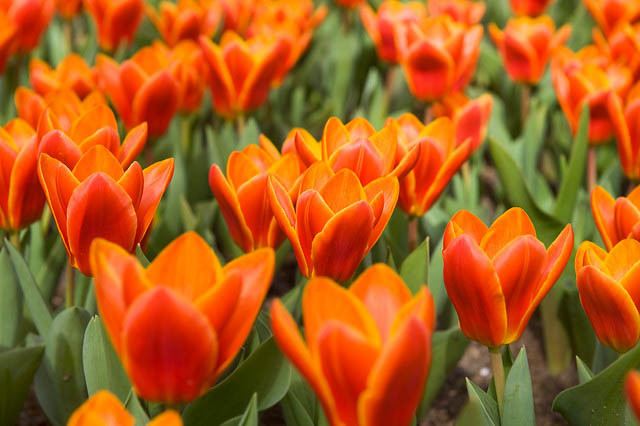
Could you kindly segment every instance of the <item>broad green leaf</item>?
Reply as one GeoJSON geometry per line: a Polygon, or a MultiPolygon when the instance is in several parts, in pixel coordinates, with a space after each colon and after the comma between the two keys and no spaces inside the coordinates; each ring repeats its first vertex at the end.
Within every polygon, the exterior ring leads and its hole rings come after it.
{"type": "Polygon", "coordinates": [[[130,389],[126,400],[124,404],[125,408],[134,416],[136,422],[136,426],[146,426],[149,421],[149,417],[148,415],[142,406],[139,399],[135,393],[133,389],[130,389]]]}
{"type": "Polygon", "coordinates": [[[18,423],[19,415],[22,410],[24,402],[29,392],[33,378],[39,366],[44,350],[44,346],[39,345],[22,348],[17,348],[5,351],[0,353],[0,394],[0,424],[5,425],[14,425],[18,423]]]}
{"type": "Polygon", "coordinates": [[[290,389],[280,403],[283,410],[283,414],[287,425],[308,426],[313,426],[319,424],[319,417],[322,410],[314,393],[308,384],[298,371],[293,368],[290,389]]]}
{"type": "Polygon", "coordinates": [[[450,301],[448,297],[444,283],[443,272],[443,259],[442,255],[443,239],[441,238],[438,244],[433,251],[430,263],[428,285],[434,299],[437,315],[440,316],[445,310],[450,301]]]}
{"type": "Polygon", "coordinates": [[[0,249],[0,348],[13,348],[18,342],[23,315],[23,300],[22,293],[6,249],[0,249]]]}
{"type": "Polygon", "coordinates": [[[429,238],[427,237],[413,252],[409,254],[400,267],[400,275],[413,294],[417,293],[422,285],[426,285],[428,283],[429,273],[429,238]]]}
{"type": "Polygon", "coordinates": [[[474,424],[481,424],[485,426],[500,426],[500,422],[498,410],[497,402],[493,399],[485,392],[466,377],[466,383],[470,401],[477,413],[474,424]]]}
{"type": "Polygon", "coordinates": [[[397,265],[408,256],[408,235],[407,231],[408,227],[408,219],[406,214],[399,209],[396,209],[393,213],[383,233],[384,238],[391,250],[394,259],[397,265]]]}
{"type": "Polygon", "coordinates": [[[294,318],[299,319],[302,314],[302,298],[303,292],[307,282],[307,278],[302,278],[294,287],[282,296],[281,300],[283,304],[294,318]]]}
{"type": "Polygon", "coordinates": [[[503,425],[535,426],[535,418],[532,386],[528,362],[526,354],[526,350],[523,346],[507,376],[505,385],[501,420],[503,425]]]}
{"type": "Polygon", "coordinates": [[[587,382],[593,378],[594,374],[591,370],[582,360],[579,356],[575,356],[578,377],[580,385],[587,382]]]}

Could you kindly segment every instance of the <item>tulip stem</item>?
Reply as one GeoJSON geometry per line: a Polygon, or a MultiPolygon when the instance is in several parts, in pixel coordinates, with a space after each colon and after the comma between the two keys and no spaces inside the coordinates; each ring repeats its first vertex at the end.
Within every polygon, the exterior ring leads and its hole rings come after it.
{"type": "Polygon", "coordinates": [[[10,241],[15,248],[20,252],[21,252],[21,244],[20,239],[19,232],[20,231],[16,230],[10,233],[10,241]]]}
{"type": "Polygon", "coordinates": [[[68,262],[67,265],[65,275],[66,273],[66,286],[65,290],[66,308],[74,306],[74,301],[75,279],[75,271],[70,262],[68,262]]]}
{"type": "Polygon", "coordinates": [[[184,114],[181,118],[181,134],[182,144],[185,156],[185,158],[189,158],[191,147],[191,133],[190,120],[188,115],[184,114]]]}
{"type": "Polygon", "coordinates": [[[396,78],[397,68],[396,66],[392,66],[387,73],[386,77],[384,93],[384,98],[385,112],[388,113],[390,109],[390,105],[394,87],[396,78]]]}
{"type": "Polygon", "coordinates": [[[424,123],[425,125],[430,123],[433,119],[434,114],[433,113],[433,106],[430,102],[426,107],[425,109],[424,116],[424,123]]]}
{"type": "Polygon", "coordinates": [[[67,52],[71,54],[74,50],[74,44],[73,27],[72,22],[70,19],[66,19],[64,23],[63,28],[67,46],[67,52]]]}
{"type": "Polygon", "coordinates": [[[491,348],[487,348],[489,349],[494,382],[499,412],[502,413],[502,403],[504,391],[505,383],[505,377],[504,368],[502,360],[502,356],[503,346],[491,348]]]}
{"type": "Polygon", "coordinates": [[[244,134],[245,126],[245,119],[244,114],[239,114],[236,118],[235,122],[237,134],[239,138],[242,138],[244,134]]]}
{"type": "Polygon", "coordinates": [[[530,86],[526,84],[522,85],[521,98],[521,123],[523,130],[527,122],[528,117],[530,108],[531,90],[530,86]]]}
{"type": "Polygon", "coordinates": [[[418,235],[418,217],[410,216],[408,223],[408,244],[410,253],[414,251],[417,247],[418,235]]]}

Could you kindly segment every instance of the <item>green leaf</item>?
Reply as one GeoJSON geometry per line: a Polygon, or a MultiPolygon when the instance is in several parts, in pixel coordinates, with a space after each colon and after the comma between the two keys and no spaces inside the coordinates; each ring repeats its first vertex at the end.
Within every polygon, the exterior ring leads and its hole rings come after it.
{"type": "Polygon", "coordinates": [[[441,237],[440,241],[434,250],[431,259],[429,270],[429,277],[428,282],[435,304],[437,315],[440,316],[445,311],[447,306],[451,303],[449,299],[444,285],[443,270],[443,259],[442,254],[443,240],[441,237]]]}
{"type": "Polygon", "coordinates": [[[258,426],[257,398],[257,394],[255,392],[249,402],[245,411],[242,415],[229,420],[224,422],[221,426],[258,426]]]}
{"type": "Polygon", "coordinates": [[[211,426],[220,425],[225,421],[242,413],[255,392],[258,396],[258,410],[264,410],[274,405],[282,399],[288,390],[291,378],[291,367],[278,348],[274,339],[270,338],[255,351],[234,371],[225,379],[204,395],[186,407],[183,413],[184,425],[191,426],[201,425],[211,426]]]}
{"type": "Polygon", "coordinates": [[[21,254],[15,248],[11,243],[5,240],[5,246],[10,255],[11,261],[22,290],[26,304],[39,334],[46,339],[52,326],[52,315],[48,305],[44,299],[42,294],[21,254]]]}
{"type": "Polygon", "coordinates": [[[594,373],[591,370],[582,360],[579,356],[575,356],[578,378],[580,384],[586,383],[594,377],[594,373]]]}
{"type": "Polygon", "coordinates": [[[51,329],[45,340],[45,350],[43,360],[35,378],[35,392],[38,400],[47,417],[55,424],[60,425],[65,423],[74,410],[86,400],[87,394],[82,362],[82,348],[85,330],[90,318],[87,312],[77,307],[72,307],[66,309],[57,315],[51,325],[51,329]]]}
{"type": "Polygon", "coordinates": [[[141,404],[139,399],[133,390],[134,389],[130,389],[125,404],[124,402],[125,407],[134,417],[136,421],[136,426],[146,426],[150,419],[148,415],[145,411],[141,404]]]}
{"type": "Polygon", "coordinates": [[[286,423],[287,425],[306,426],[313,426],[318,424],[318,417],[320,409],[318,401],[314,393],[304,379],[297,370],[293,369],[290,388],[286,395],[280,403],[286,423]]]}
{"type": "Polygon", "coordinates": [[[137,259],[144,268],[146,268],[150,263],[149,259],[147,258],[142,249],[139,243],[136,247],[136,249],[135,254],[137,259]]]}
{"type": "Polygon", "coordinates": [[[19,416],[28,393],[35,374],[38,369],[44,350],[44,346],[39,345],[23,348],[17,348],[6,351],[0,353],[0,391],[0,424],[5,425],[14,425],[18,423],[19,416]]]}
{"type": "Polygon", "coordinates": [[[485,392],[466,377],[467,392],[468,391],[470,402],[473,406],[477,414],[475,418],[476,425],[478,420],[485,426],[500,426],[500,422],[497,403],[485,392]]]}
{"type": "Polygon", "coordinates": [[[23,300],[22,293],[6,249],[0,249],[0,348],[12,348],[18,343],[23,315],[23,300]]]}
{"type": "Polygon", "coordinates": [[[522,347],[506,378],[503,401],[503,407],[501,419],[503,425],[535,426],[535,416],[532,386],[525,346],[522,347]]]}
{"type": "Polygon", "coordinates": [[[408,256],[408,236],[407,232],[408,226],[408,219],[406,214],[399,209],[396,209],[393,213],[383,233],[385,240],[389,246],[394,259],[397,264],[408,256]]]}
{"type": "Polygon", "coordinates": [[[429,238],[427,237],[413,252],[409,254],[400,267],[400,275],[413,294],[415,294],[420,290],[421,286],[427,284],[429,275],[429,238]]]}

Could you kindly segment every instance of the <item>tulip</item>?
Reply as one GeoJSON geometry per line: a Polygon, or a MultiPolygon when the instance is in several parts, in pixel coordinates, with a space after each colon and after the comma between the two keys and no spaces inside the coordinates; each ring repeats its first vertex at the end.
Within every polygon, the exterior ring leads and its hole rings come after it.
{"type": "Polygon", "coordinates": [[[344,168],[352,170],[358,177],[361,183],[365,185],[380,177],[389,176],[403,177],[413,168],[420,154],[420,146],[415,146],[407,149],[399,144],[399,129],[396,123],[392,121],[387,123],[384,128],[377,132],[365,118],[357,118],[345,125],[337,117],[332,117],[326,123],[321,142],[316,142],[310,135],[306,137],[299,132],[295,138],[295,145],[297,154],[307,167],[318,161],[326,161],[335,173],[344,168]]]}
{"type": "Polygon", "coordinates": [[[436,117],[447,117],[453,122],[455,129],[455,133],[456,147],[461,146],[466,139],[470,139],[472,153],[478,149],[484,140],[486,135],[491,115],[493,103],[493,97],[489,94],[484,94],[475,99],[470,99],[460,92],[456,92],[444,98],[433,106],[433,112],[436,117]]]}
{"type": "Polygon", "coordinates": [[[4,72],[9,58],[14,52],[16,41],[17,28],[15,24],[4,10],[0,6],[0,74],[4,72]]]}
{"type": "Polygon", "coordinates": [[[435,313],[432,296],[424,285],[413,298],[400,277],[385,264],[376,264],[364,271],[347,290],[329,279],[322,277],[312,278],[304,289],[302,303],[305,343],[294,320],[279,300],[274,301],[271,310],[271,323],[274,336],[281,349],[308,382],[320,401],[330,424],[347,426],[408,425],[412,421],[428,376],[431,357],[431,337],[434,329],[435,313]]]}
{"type": "Polygon", "coordinates": [[[8,17],[15,27],[15,43],[14,48],[21,52],[29,52],[37,46],[55,11],[55,5],[54,0],[16,0],[6,1],[0,1],[0,8],[8,17]]]}
{"type": "Polygon", "coordinates": [[[450,16],[455,21],[467,25],[472,25],[477,24],[482,20],[486,7],[484,3],[479,1],[465,0],[428,0],[429,15],[436,16],[446,14],[450,16]]]}
{"type": "Polygon", "coordinates": [[[163,51],[152,45],[139,50],[133,57],[119,65],[112,59],[104,55],[98,55],[96,64],[104,90],[110,97],[119,115],[123,120],[126,127],[130,129],[146,121],[150,137],[155,138],[165,133],[173,117],[178,110],[180,98],[180,89],[170,70],[168,61],[163,51]]]}
{"type": "Polygon", "coordinates": [[[401,48],[403,58],[402,63],[411,94],[422,101],[428,101],[437,99],[452,91],[463,91],[473,76],[479,55],[483,30],[481,25],[466,26],[453,21],[447,14],[430,18],[420,27],[414,24],[407,29],[406,45],[401,48]]]}
{"type": "Polygon", "coordinates": [[[637,370],[633,370],[626,374],[625,381],[625,392],[628,403],[633,412],[636,419],[640,421],[640,374],[637,370]]]}
{"type": "MultiPolygon", "coordinates": [[[[281,149],[282,155],[292,154],[297,158],[300,172],[304,172],[307,168],[306,162],[302,161],[297,151],[295,144],[296,139],[302,139],[302,142],[309,146],[317,146],[318,142],[313,137],[307,130],[300,128],[292,128],[283,143],[281,144],[282,148],[281,149]]],[[[262,134],[259,137],[259,145],[273,156],[272,157],[277,158],[280,154],[271,140],[262,134]]]]}
{"type": "Polygon", "coordinates": [[[623,117],[619,115],[612,115],[613,126],[615,130],[618,148],[618,153],[623,172],[630,180],[638,180],[640,177],[640,123],[637,121],[640,120],[640,84],[636,84],[629,93],[626,106],[623,117]]]}
{"type": "Polygon", "coordinates": [[[63,162],[45,153],[40,155],[38,166],[38,175],[47,200],[57,224],[69,258],[69,263],[86,275],[90,275],[89,252],[91,242],[96,238],[105,238],[118,244],[128,251],[133,251],[144,236],[150,225],[159,202],[171,179],[174,167],[173,158],[155,163],[143,170],[137,162],[133,162],[125,171],[116,157],[104,145],[94,145],[83,154],[72,169],[63,162]]]}
{"type": "Polygon", "coordinates": [[[536,16],[541,14],[553,0],[510,0],[511,7],[514,14],[520,16],[524,15],[529,16],[536,16]]]}
{"type": "MultiPolygon", "coordinates": [[[[111,426],[134,426],[135,422],[135,418],[128,412],[118,398],[107,390],[100,390],[93,395],[79,407],[75,410],[68,422],[67,426],[94,426],[98,425],[111,426]]],[[[180,416],[175,410],[167,410],[154,418],[147,426],[182,426],[183,424],[180,416]]]]}
{"type": "Polygon", "coordinates": [[[98,30],[98,41],[100,46],[103,50],[110,51],[116,50],[123,41],[130,44],[144,15],[144,0],[85,0],[85,4],[88,12],[94,20],[98,30]]]}
{"type": "Polygon", "coordinates": [[[400,41],[398,38],[402,36],[408,26],[413,23],[420,25],[427,19],[427,9],[423,3],[412,1],[413,2],[404,3],[397,0],[385,0],[378,8],[377,14],[365,3],[360,9],[360,16],[363,24],[367,32],[375,45],[378,56],[383,60],[393,64],[401,62],[400,41]]]}
{"type": "Polygon", "coordinates": [[[157,11],[151,6],[147,6],[147,14],[166,43],[171,47],[176,45],[183,40],[190,40],[197,41],[200,35],[210,38],[215,34],[221,19],[221,5],[211,0],[179,0],[178,3],[166,1],[162,1],[159,6],[157,11]]]}
{"type": "Polygon", "coordinates": [[[272,249],[264,248],[238,258],[222,267],[213,251],[203,239],[193,232],[187,232],[173,241],[144,269],[135,257],[113,243],[100,239],[93,244],[91,250],[91,267],[95,277],[97,304],[106,329],[137,394],[147,400],[173,404],[191,401],[206,392],[233,361],[247,337],[257,316],[273,276],[275,255],[272,249]]]}
{"type": "Polygon", "coordinates": [[[398,182],[395,176],[382,177],[374,180],[363,187],[357,175],[349,169],[342,169],[335,173],[326,162],[319,162],[312,165],[302,176],[290,195],[286,188],[273,176],[268,176],[268,197],[274,215],[280,227],[291,243],[301,271],[305,277],[318,276],[325,276],[341,282],[348,280],[353,274],[361,261],[377,241],[390,218],[398,198],[398,182]]]}
{"type": "Polygon", "coordinates": [[[401,209],[411,216],[418,217],[426,213],[443,191],[452,177],[472,153],[471,139],[467,139],[463,143],[456,147],[456,130],[452,121],[445,117],[435,120],[425,127],[413,114],[404,114],[397,120],[401,133],[400,144],[405,152],[420,146],[419,156],[413,169],[405,176],[400,179],[400,190],[398,203],[401,209]]]}
{"type": "Polygon", "coordinates": [[[639,281],[636,276],[640,270],[640,242],[632,239],[624,239],[617,243],[608,253],[604,250],[591,242],[587,241],[583,242],[578,249],[575,259],[576,280],[581,303],[591,323],[600,342],[621,353],[625,352],[634,347],[640,338],[640,315],[638,311],[638,303],[640,303],[639,281]]]}
{"type": "Polygon", "coordinates": [[[234,32],[225,32],[219,45],[204,37],[200,37],[200,44],[209,68],[211,94],[216,112],[222,116],[232,118],[258,108],[263,104],[267,97],[271,84],[275,81],[282,66],[289,56],[291,49],[289,42],[285,38],[269,39],[264,36],[254,37],[246,41],[234,32]]]}
{"type": "Polygon", "coordinates": [[[460,328],[467,337],[491,348],[510,343],[520,338],[533,312],[558,278],[566,265],[573,248],[573,233],[571,225],[567,225],[547,250],[536,237],[535,230],[527,214],[521,208],[512,208],[499,217],[489,228],[470,212],[461,209],[451,220],[447,226],[443,239],[444,282],[448,294],[458,314],[460,328]]]}
{"type": "Polygon", "coordinates": [[[537,84],[544,73],[549,56],[561,45],[565,43],[571,33],[571,26],[565,25],[556,32],[554,23],[550,17],[545,15],[537,18],[530,18],[526,16],[510,19],[502,32],[494,23],[490,24],[489,29],[490,34],[500,53],[508,75],[513,80],[519,83],[530,84],[537,84]]]}
{"type": "Polygon", "coordinates": [[[223,12],[224,20],[224,31],[232,31],[238,34],[244,34],[248,26],[253,18],[258,5],[256,0],[220,0],[223,12]]]}
{"type": "Polygon", "coordinates": [[[610,35],[605,43],[602,43],[603,35],[593,37],[596,42],[600,41],[601,45],[606,44],[608,54],[614,62],[623,64],[630,70],[634,77],[634,81],[637,81],[640,76],[640,24],[631,25],[626,23],[621,28],[610,35]]]}
{"type": "Polygon", "coordinates": [[[604,243],[606,249],[610,251],[617,243],[627,238],[632,238],[640,240],[640,186],[636,187],[627,197],[619,197],[615,200],[602,186],[598,186],[591,192],[591,208],[595,223],[604,243]]]}
{"type": "Polygon", "coordinates": [[[24,121],[18,118],[11,121],[0,130],[0,228],[9,231],[21,229],[38,220],[41,216],[45,200],[37,175],[37,142],[35,130],[24,121]]]}
{"type": "Polygon", "coordinates": [[[300,173],[298,160],[294,154],[280,155],[275,148],[268,150],[255,145],[250,145],[241,151],[232,152],[227,163],[226,179],[217,164],[212,165],[209,175],[209,182],[234,242],[246,252],[263,247],[277,248],[285,238],[274,217],[266,194],[269,176],[274,176],[288,193],[291,189],[300,173]]]}
{"type": "Polygon", "coordinates": [[[29,65],[30,83],[33,88],[38,95],[45,96],[52,92],[64,90],[72,90],[82,99],[96,89],[95,77],[92,70],[80,55],[74,54],[70,54],[61,62],[56,69],[52,69],[48,63],[38,59],[32,59],[29,65]]]}
{"type": "Polygon", "coordinates": [[[584,0],[584,4],[600,27],[608,34],[612,33],[622,25],[635,22],[640,16],[640,2],[633,0],[584,0]]]}
{"type": "Polygon", "coordinates": [[[81,12],[83,8],[83,0],[56,0],[56,7],[60,15],[67,20],[71,20],[81,12]]]}

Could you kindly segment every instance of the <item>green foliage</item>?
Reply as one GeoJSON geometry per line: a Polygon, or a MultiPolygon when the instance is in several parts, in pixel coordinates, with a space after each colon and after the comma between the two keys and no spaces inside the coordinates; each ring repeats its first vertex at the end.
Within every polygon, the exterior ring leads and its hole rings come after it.
{"type": "Polygon", "coordinates": [[[44,350],[43,345],[38,345],[21,348],[16,348],[4,351],[0,351],[0,387],[3,391],[0,394],[0,424],[7,425],[13,425],[17,423],[25,400],[28,394],[34,376],[39,366],[44,350]]]}

